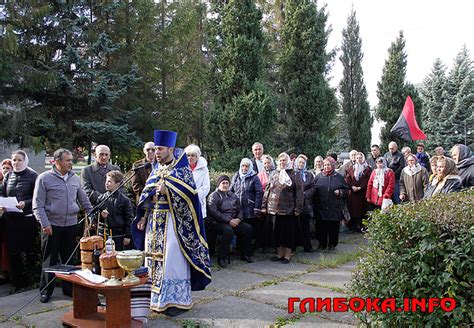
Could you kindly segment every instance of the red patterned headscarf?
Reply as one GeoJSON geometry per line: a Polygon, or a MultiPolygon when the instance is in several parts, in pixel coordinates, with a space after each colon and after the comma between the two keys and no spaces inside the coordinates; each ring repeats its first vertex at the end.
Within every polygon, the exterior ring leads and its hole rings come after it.
{"type": "Polygon", "coordinates": [[[322,174],[326,176],[332,175],[335,170],[336,166],[336,161],[330,155],[323,160],[323,167],[322,174]],[[325,162],[329,162],[331,166],[331,171],[327,172],[324,168],[324,164],[325,162]]]}

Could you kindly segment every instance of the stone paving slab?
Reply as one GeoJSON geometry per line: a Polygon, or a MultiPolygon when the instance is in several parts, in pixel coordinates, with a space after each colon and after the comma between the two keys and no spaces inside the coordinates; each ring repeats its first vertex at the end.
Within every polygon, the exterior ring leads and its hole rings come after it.
{"type": "MultiPolygon", "coordinates": [[[[260,302],[268,303],[286,310],[288,309],[288,297],[297,297],[301,299],[308,297],[315,298],[323,298],[346,297],[348,296],[329,289],[311,286],[296,282],[281,282],[281,283],[274,285],[261,288],[244,293],[243,296],[260,302]]],[[[348,312],[326,312],[321,313],[321,317],[335,321],[352,324],[356,322],[352,314],[348,312]]]]}
{"type": "Polygon", "coordinates": [[[359,243],[339,243],[336,248],[335,251],[335,253],[339,254],[346,253],[354,253],[359,252],[363,249],[360,249],[364,246],[359,243]]]}
{"type": "Polygon", "coordinates": [[[35,313],[43,312],[47,310],[55,309],[67,306],[72,306],[72,298],[62,295],[62,291],[61,288],[55,288],[51,300],[47,303],[41,303],[40,301],[38,288],[36,289],[0,298],[0,314],[7,316],[14,312],[35,296],[38,296],[32,302],[16,314],[15,317],[21,317],[35,313]]]}
{"type": "Polygon", "coordinates": [[[324,251],[326,252],[316,251],[316,249],[313,253],[297,252],[293,257],[293,261],[298,262],[303,262],[307,264],[309,262],[316,264],[320,263],[320,261],[324,258],[329,259],[337,257],[337,256],[336,252],[330,252],[324,251]]]}
{"type": "Polygon", "coordinates": [[[266,261],[261,261],[259,262],[242,264],[236,269],[248,272],[271,276],[276,277],[283,277],[290,276],[307,272],[310,268],[310,266],[305,264],[298,263],[293,261],[288,264],[283,264],[280,262],[272,262],[268,260],[266,261]]]}
{"type": "Polygon", "coordinates": [[[354,327],[355,325],[348,324],[344,324],[339,322],[330,321],[315,315],[310,315],[312,316],[306,316],[296,322],[283,326],[286,328],[311,328],[315,327],[332,328],[338,327],[336,328],[343,328],[354,327]]]}
{"type": "Polygon", "coordinates": [[[222,298],[224,295],[220,292],[213,291],[209,289],[204,289],[206,290],[198,291],[192,291],[192,299],[194,304],[206,303],[207,302],[217,299],[222,298]]]}
{"type": "Polygon", "coordinates": [[[184,327],[181,323],[174,321],[170,319],[160,317],[152,320],[149,320],[144,326],[145,328],[152,327],[169,328],[173,328],[184,327]]]}
{"type": "Polygon", "coordinates": [[[238,297],[228,296],[223,298],[194,308],[190,311],[183,314],[175,318],[182,322],[185,320],[191,321],[213,327],[263,327],[274,323],[276,318],[280,316],[288,316],[287,311],[269,305],[238,297]]]}
{"type": "Polygon", "coordinates": [[[228,270],[222,270],[213,274],[211,284],[207,287],[213,288],[224,291],[232,291],[234,292],[249,288],[250,287],[260,285],[262,282],[274,279],[274,277],[267,275],[260,275],[248,272],[244,272],[240,271],[227,269],[228,270]]]}
{"type": "Polygon", "coordinates": [[[26,326],[18,324],[12,321],[1,322],[0,320],[0,328],[23,328],[26,326]]]}
{"type": "Polygon", "coordinates": [[[72,310],[72,307],[68,307],[66,308],[58,309],[51,311],[24,317],[19,321],[29,327],[39,328],[43,328],[62,327],[62,318],[64,314],[72,310]]]}
{"type": "Polygon", "coordinates": [[[343,289],[347,289],[346,285],[350,280],[352,275],[350,271],[345,270],[337,268],[338,269],[327,269],[319,270],[315,272],[305,274],[296,278],[297,281],[301,282],[312,283],[316,283],[320,285],[326,285],[330,287],[335,287],[343,289]]]}
{"type": "Polygon", "coordinates": [[[339,266],[338,265],[338,269],[344,270],[353,271],[355,267],[359,262],[360,261],[351,261],[339,266]]]}

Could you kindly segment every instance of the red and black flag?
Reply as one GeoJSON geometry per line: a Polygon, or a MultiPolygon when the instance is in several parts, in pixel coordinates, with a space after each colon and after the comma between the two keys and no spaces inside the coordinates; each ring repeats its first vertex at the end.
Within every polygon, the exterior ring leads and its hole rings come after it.
{"type": "Polygon", "coordinates": [[[425,140],[427,138],[423,132],[419,127],[416,120],[414,109],[414,105],[412,99],[408,95],[402,112],[399,118],[395,124],[390,131],[392,133],[407,141],[421,140],[425,140]]]}

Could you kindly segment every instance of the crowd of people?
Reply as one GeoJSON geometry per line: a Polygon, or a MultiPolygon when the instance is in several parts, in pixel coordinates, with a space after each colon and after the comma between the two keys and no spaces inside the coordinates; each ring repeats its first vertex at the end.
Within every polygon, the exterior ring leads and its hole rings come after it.
{"type": "MultiPolygon", "coordinates": [[[[448,157],[439,146],[430,157],[422,143],[418,144],[414,154],[408,146],[399,151],[396,142],[390,142],[387,151],[383,156],[379,145],[372,145],[370,155],[352,149],[347,163],[339,163],[336,153],[316,157],[310,169],[308,155],[280,153],[274,160],[259,142],[252,144],[252,158],[243,158],[233,176],[223,175],[217,179],[217,188],[211,192],[208,164],[197,145],[190,145],[181,151],[175,147],[176,135],[161,132],[143,146],[144,157],[133,164],[132,190],[134,194],[133,201],[126,196],[120,186],[125,177],[118,167],[110,163],[111,152],[108,146],[100,145],[95,148],[96,162],[84,168],[79,176],[72,171],[73,155],[67,148],[54,151],[54,163],[51,170],[38,174],[28,166],[28,155],[22,150],[13,151],[11,158],[2,161],[0,192],[3,197],[17,197],[16,211],[1,208],[0,279],[9,279],[17,291],[28,285],[28,265],[40,251],[34,241],[40,239],[43,267],[70,261],[76,244],[78,214],[81,209],[90,217],[92,229],[98,229],[100,234],[112,233],[117,250],[135,247],[147,250],[151,254],[164,254],[164,260],[151,256],[146,264],[157,274],[150,283],[152,309],[174,316],[191,307],[190,291],[202,289],[210,282],[210,266],[209,253],[216,256],[218,267],[228,267],[233,245],[239,250],[241,260],[251,263],[255,251],[276,250],[270,260],[288,264],[299,245],[306,252],[314,252],[313,244],[320,250],[332,250],[337,247],[340,228],[344,225],[354,232],[363,232],[368,212],[378,208],[384,210],[393,205],[457,191],[474,186],[474,158],[466,145],[454,145],[448,157]],[[166,290],[173,281],[184,281],[185,299],[155,290],[166,290]],[[164,264],[171,258],[179,270],[170,272],[164,264]],[[171,218],[175,224],[166,224],[171,218]]],[[[54,288],[51,274],[42,273],[40,282],[41,302],[49,302],[54,288]]],[[[63,294],[71,296],[71,285],[62,282],[63,294]]]]}

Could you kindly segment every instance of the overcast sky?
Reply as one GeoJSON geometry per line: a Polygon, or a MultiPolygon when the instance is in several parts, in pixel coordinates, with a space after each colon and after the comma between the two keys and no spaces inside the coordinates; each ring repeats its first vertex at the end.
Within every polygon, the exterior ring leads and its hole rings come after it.
{"type": "MultiPolygon", "coordinates": [[[[356,15],[360,28],[360,34],[364,56],[363,61],[364,80],[368,91],[371,109],[379,102],[376,95],[377,83],[381,77],[383,67],[388,55],[388,49],[393,41],[397,38],[399,31],[403,30],[406,42],[405,51],[407,55],[407,80],[415,84],[421,83],[426,75],[430,73],[434,60],[439,57],[450,69],[457,54],[465,43],[473,59],[474,48],[474,0],[378,0],[319,0],[318,5],[326,4],[329,15],[328,22],[332,27],[329,43],[330,48],[340,47],[342,39],[342,29],[346,27],[352,5],[356,11],[356,15]]],[[[342,77],[342,65],[337,58],[332,71],[332,85],[337,86],[342,77]]],[[[375,123],[372,132],[372,142],[378,144],[380,125],[375,123]]]]}
{"type": "MultiPolygon", "coordinates": [[[[369,96],[370,106],[376,105],[378,101],[376,94],[377,83],[380,79],[385,61],[388,57],[388,49],[393,41],[397,38],[399,31],[403,30],[406,41],[407,65],[407,80],[415,84],[421,83],[425,77],[431,70],[434,60],[438,57],[450,68],[456,55],[465,43],[473,59],[474,43],[474,0],[389,0],[319,0],[321,5],[326,3],[329,14],[328,23],[332,25],[333,31],[330,36],[330,47],[340,47],[342,38],[342,29],[346,27],[347,19],[353,5],[356,11],[356,16],[360,26],[360,34],[364,56],[363,63],[364,77],[369,96]]],[[[332,72],[334,85],[338,84],[342,76],[342,66],[337,59],[332,72]]]]}

